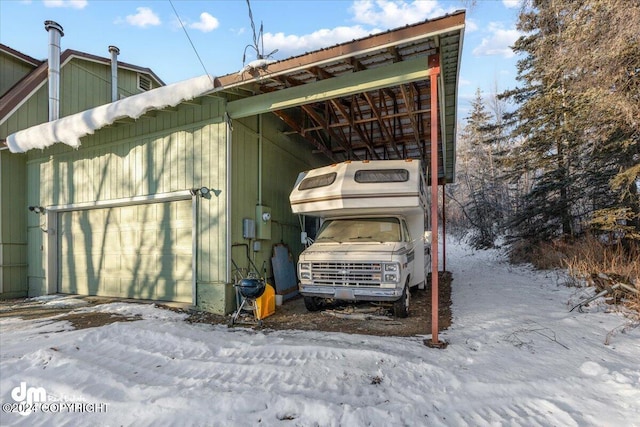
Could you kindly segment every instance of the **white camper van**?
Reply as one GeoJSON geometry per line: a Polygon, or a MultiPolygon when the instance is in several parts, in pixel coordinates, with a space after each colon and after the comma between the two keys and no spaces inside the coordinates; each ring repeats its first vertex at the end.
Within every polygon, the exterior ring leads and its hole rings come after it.
{"type": "Polygon", "coordinates": [[[301,173],[290,196],[292,213],[320,217],[321,225],[314,242],[300,255],[297,271],[300,292],[304,297],[306,308],[311,311],[319,310],[323,300],[380,301],[393,302],[394,315],[405,318],[409,312],[410,288],[417,287],[424,288],[430,262],[429,243],[426,238],[425,227],[428,222],[428,202],[425,177],[419,160],[373,160],[345,162],[301,173]]]}

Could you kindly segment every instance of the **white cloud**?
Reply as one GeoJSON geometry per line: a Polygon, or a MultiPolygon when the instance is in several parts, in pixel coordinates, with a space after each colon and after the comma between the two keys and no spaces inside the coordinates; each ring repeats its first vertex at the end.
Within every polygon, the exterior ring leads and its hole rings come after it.
{"type": "Polygon", "coordinates": [[[331,29],[321,29],[309,34],[299,36],[297,35],[286,35],[282,33],[273,34],[269,33],[264,34],[265,51],[268,52],[274,49],[278,49],[282,53],[286,55],[293,55],[315,50],[324,47],[328,47],[340,43],[364,37],[381,31],[377,29],[371,30],[366,30],[360,26],[348,27],[342,26],[331,29]]]}
{"type": "Polygon", "coordinates": [[[136,8],[137,13],[134,15],[126,15],[126,22],[131,25],[140,27],[145,28],[148,26],[156,26],[161,24],[160,18],[150,8],[144,7],[140,7],[136,8]]]}
{"type": "Polygon", "coordinates": [[[510,29],[504,29],[500,23],[490,23],[487,30],[489,34],[489,37],[484,37],[479,45],[473,49],[473,54],[476,56],[501,56],[505,58],[512,58],[515,54],[511,48],[511,47],[520,36],[522,34],[514,28],[510,29]]]}
{"type": "Polygon", "coordinates": [[[521,1],[522,0],[502,0],[503,5],[507,8],[511,8],[511,9],[520,7],[521,1]]]}
{"type": "Polygon", "coordinates": [[[467,19],[465,23],[465,34],[471,33],[477,31],[479,28],[478,24],[473,20],[469,19],[467,19]]]}
{"type": "Polygon", "coordinates": [[[206,12],[200,13],[200,21],[190,24],[189,27],[204,32],[209,32],[219,27],[219,22],[217,18],[206,12]]]}
{"type": "Polygon", "coordinates": [[[437,0],[392,1],[388,0],[356,0],[350,10],[354,15],[353,20],[358,23],[363,24],[382,27],[386,29],[396,28],[446,14],[446,10],[440,7],[437,0]]]}
{"type": "Polygon", "coordinates": [[[246,32],[246,28],[245,27],[242,27],[238,28],[230,28],[229,31],[234,34],[237,35],[241,35],[245,33],[246,32]]]}
{"type": "Polygon", "coordinates": [[[87,0],[43,0],[45,7],[52,8],[65,8],[84,9],[88,4],[87,0]]]}
{"type": "MultiPolygon", "coordinates": [[[[441,16],[447,13],[436,0],[393,1],[389,0],[355,0],[349,10],[356,25],[350,26],[343,26],[327,29],[320,29],[308,34],[298,35],[279,33],[264,33],[265,52],[269,52],[277,48],[283,56],[294,55],[361,38],[384,31],[423,21],[432,18],[441,16]]],[[[471,31],[475,28],[472,22],[471,31]]]]}
{"type": "Polygon", "coordinates": [[[472,85],[472,81],[465,79],[461,77],[460,77],[458,82],[460,86],[470,86],[472,85]]]}

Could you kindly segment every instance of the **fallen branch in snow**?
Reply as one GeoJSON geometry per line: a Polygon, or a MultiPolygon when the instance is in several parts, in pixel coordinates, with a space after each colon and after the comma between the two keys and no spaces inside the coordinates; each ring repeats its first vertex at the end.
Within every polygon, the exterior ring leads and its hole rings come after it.
{"type": "Polygon", "coordinates": [[[640,295],[640,290],[627,283],[623,282],[624,278],[617,275],[609,275],[602,273],[592,274],[591,281],[596,288],[600,290],[597,294],[579,303],[572,308],[570,312],[577,308],[582,313],[582,307],[599,298],[612,293],[614,304],[625,296],[632,296],[629,294],[635,294],[636,298],[640,295]]]}
{"type": "Polygon", "coordinates": [[[576,308],[578,308],[578,311],[582,312],[582,307],[599,298],[613,292],[616,289],[620,287],[619,284],[617,284],[613,286],[606,289],[587,299],[582,301],[573,307],[570,311],[571,312],[576,308]]]}
{"type": "Polygon", "coordinates": [[[524,341],[518,334],[535,333],[544,337],[570,351],[570,348],[558,341],[555,331],[551,329],[546,327],[541,326],[537,328],[525,328],[519,329],[506,336],[505,339],[517,347],[525,346],[531,350],[532,344],[532,340],[524,341]],[[544,331],[550,331],[548,333],[544,331]]]}
{"type": "Polygon", "coordinates": [[[640,326],[640,320],[636,319],[637,320],[632,320],[628,322],[613,329],[607,333],[606,338],[604,344],[608,346],[611,342],[611,338],[619,332],[622,333],[626,333],[631,330],[636,328],[636,327],[640,326]]]}
{"type": "Polygon", "coordinates": [[[533,330],[531,331],[534,332],[544,337],[568,350],[569,350],[569,347],[563,344],[558,341],[556,336],[555,331],[552,330],[548,328],[541,328],[543,329],[533,330]],[[545,331],[543,330],[547,330],[551,331],[552,336],[547,335],[541,332],[541,331],[545,331]]]}

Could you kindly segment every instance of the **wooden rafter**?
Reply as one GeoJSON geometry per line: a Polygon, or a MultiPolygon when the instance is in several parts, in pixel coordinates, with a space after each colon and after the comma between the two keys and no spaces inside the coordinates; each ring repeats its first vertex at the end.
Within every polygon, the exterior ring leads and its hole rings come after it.
{"type": "MultiPolygon", "coordinates": [[[[338,161],[331,150],[328,149],[324,144],[319,141],[312,135],[305,135],[305,139],[309,141],[321,152],[327,156],[327,157],[336,162],[338,161]]],[[[297,121],[284,112],[282,111],[274,111],[274,113],[295,131],[302,134],[304,130],[298,125],[297,121]]]]}
{"type": "MultiPolygon", "coordinates": [[[[333,139],[346,151],[350,153],[353,152],[351,148],[328,124],[327,120],[318,113],[316,112],[314,108],[308,105],[300,106],[304,112],[315,122],[325,130],[329,136],[333,139]]],[[[360,156],[356,155],[357,159],[361,159],[360,156]]]]}
{"type": "Polygon", "coordinates": [[[370,154],[378,159],[380,158],[375,150],[371,141],[368,137],[362,130],[360,125],[355,123],[354,122],[352,115],[341,102],[334,99],[333,98],[330,102],[337,111],[338,110],[352,130],[353,128],[366,146],[370,154]]]}
{"type": "Polygon", "coordinates": [[[420,128],[418,123],[417,116],[414,110],[414,100],[413,93],[410,94],[406,86],[403,83],[400,88],[404,102],[408,117],[410,121],[413,132],[415,142],[419,148],[421,153],[421,158],[424,158],[424,148],[421,143],[420,132],[420,128]]]}
{"type": "Polygon", "coordinates": [[[345,132],[346,124],[341,122],[331,102],[325,102],[324,105],[325,112],[325,116],[327,121],[327,126],[331,129],[337,129],[339,136],[343,142],[345,146],[352,148],[351,142],[351,138],[345,132]],[[331,123],[335,121],[337,123],[331,123]]]}
{"type": "Polygon", "coordinates": [[[375,116],[382,135],[384,136],[384,140],[385,144],[390,146],[394,151],[399,158],[402,157],[396,143],[395,142],[382,117],[378,107],[374,101],[369,93],[366,92],[363,94],[372,112],[375,116]]]}

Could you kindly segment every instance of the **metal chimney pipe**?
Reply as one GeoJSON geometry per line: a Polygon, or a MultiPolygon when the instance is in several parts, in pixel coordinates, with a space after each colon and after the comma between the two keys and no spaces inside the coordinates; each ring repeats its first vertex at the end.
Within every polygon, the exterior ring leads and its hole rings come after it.
{"type": "Polygon", "coordinates": [[[49,121],[53,121],[59,119],[60,113],[60,63],[61,49],[60,45],[61,37],[64,36],[63,29],[59,24],[54,21],[48,20],[44,22],[45,28],[49,32],[48,66],[49,103],[49,121]]]}
{"type": "Polygon", "coordinates": [[[111,73],[112,95],[112,102],[118,101],[118,68],[117,57],[120,52],[119,48],[115,46],[109,46],[109,51],[111,54],[111,73]]]}

